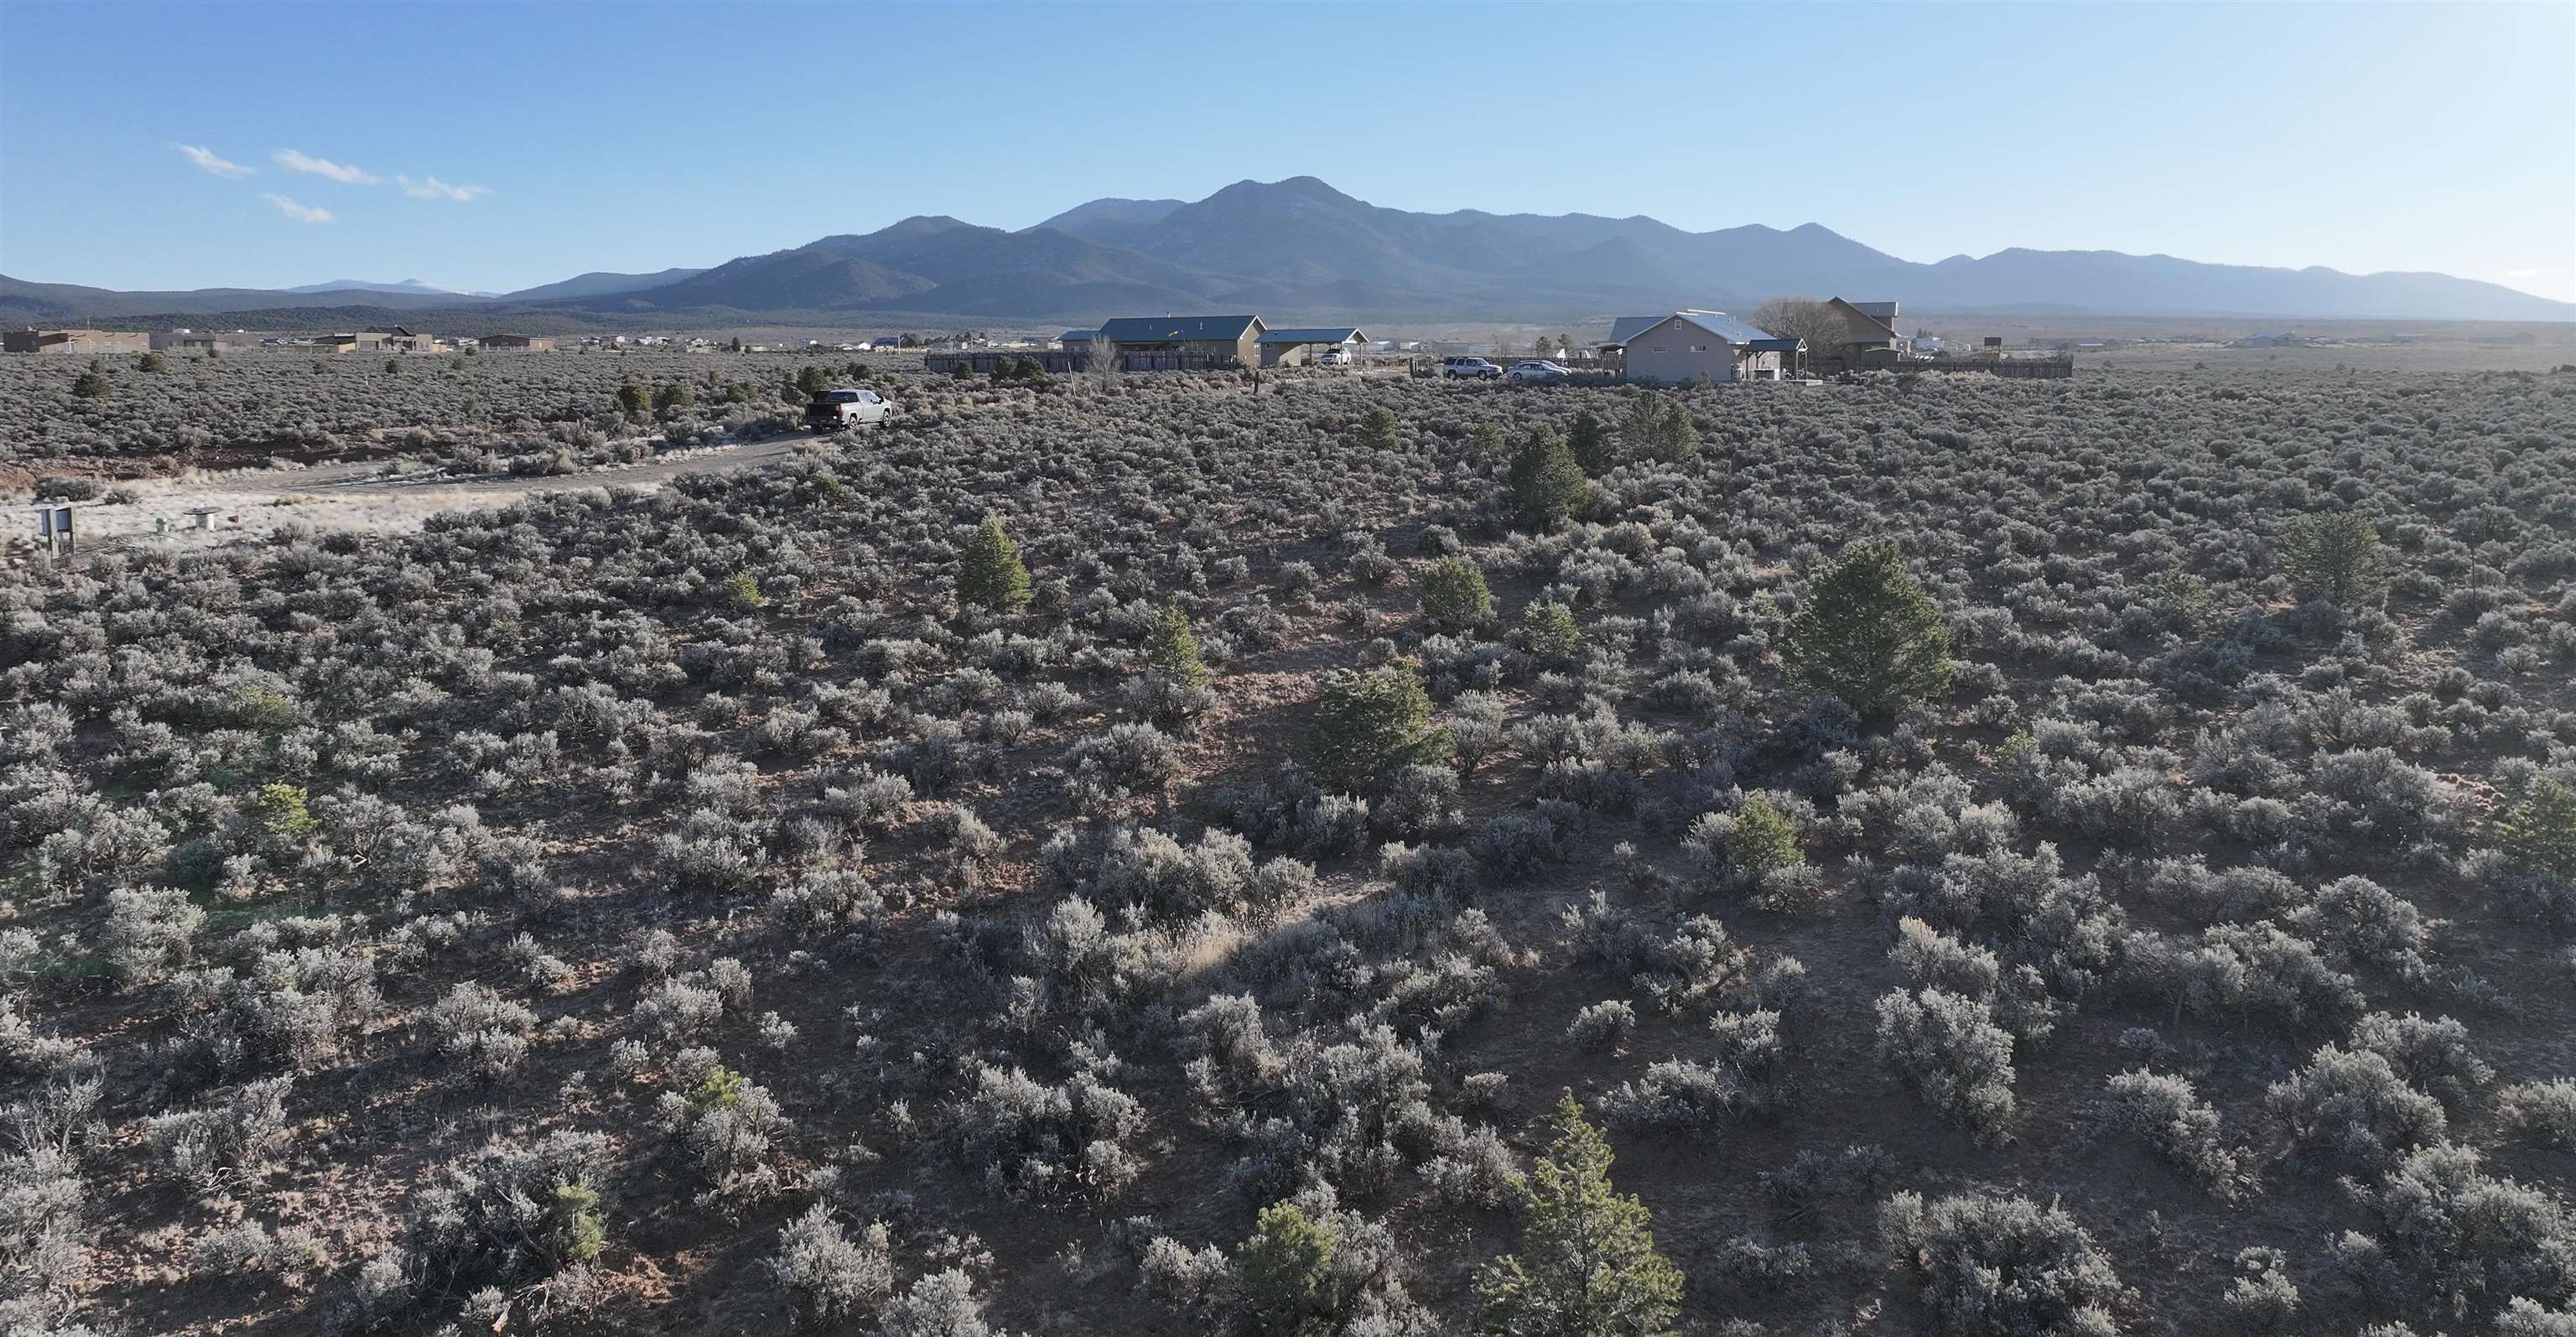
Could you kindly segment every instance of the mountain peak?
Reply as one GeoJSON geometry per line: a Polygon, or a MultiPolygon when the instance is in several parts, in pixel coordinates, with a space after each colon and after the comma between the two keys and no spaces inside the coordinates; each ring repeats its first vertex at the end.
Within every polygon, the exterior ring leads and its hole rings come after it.
{"type": "Polygon", "coordinates": [[[882,237],[910,235],[925,235],[970,226],[958,219],[945,215],[916,215],[907,217],[867,235],[882,237]]]}
{"type": "Polygon", "coordinates": [[[1207,202],[1219,200],[1268,199],[1281,197],[1349,204],[1359,204],[1356,199],[1339,191],[1320,178],[1310,175],[1301,175],[1270,182],[1246,179],[1235,182],[1210,196],[1207,202]]]}

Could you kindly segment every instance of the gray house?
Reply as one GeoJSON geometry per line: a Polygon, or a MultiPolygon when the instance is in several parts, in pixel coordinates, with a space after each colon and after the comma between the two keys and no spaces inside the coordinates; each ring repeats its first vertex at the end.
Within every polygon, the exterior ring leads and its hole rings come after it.
{"type": "Polygon", "coordinates": [[[1646,325],[1620,342],[1624,374],[1628,379],[1677,384],[1779,379],[1795,366],[1802,341],[1776,337],[1724,312],[1685,309],[1646,325]]]}

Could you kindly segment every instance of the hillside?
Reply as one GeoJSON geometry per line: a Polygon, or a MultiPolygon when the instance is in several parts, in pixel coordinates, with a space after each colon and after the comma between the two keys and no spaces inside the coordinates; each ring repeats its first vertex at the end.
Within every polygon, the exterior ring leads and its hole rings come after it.
{"type": "Polygon", "coordinates": [[[610,296],[665,286],[704,272],[702,268],[675,267],[651,273],[637,274],[594,271],[569,279],[503,294],[504,300],[521,302],[610,296]]]}
{"type": "Polygon", "coordinates": [[[223,288],[176,291],[117,291],[66,284],[35,283],[0,275],[0,322],[15,324],[99,320],[136,321],[161,315],[242,317],[221,323],[248,327],[264,323],[246,317],[277,311],[309,312],[361,302],[375,309],[411,312],[457,308],[461,303],[483,304],[451,293],[399,293],[335,289],[303,293],[276,290],[223,288]]]}

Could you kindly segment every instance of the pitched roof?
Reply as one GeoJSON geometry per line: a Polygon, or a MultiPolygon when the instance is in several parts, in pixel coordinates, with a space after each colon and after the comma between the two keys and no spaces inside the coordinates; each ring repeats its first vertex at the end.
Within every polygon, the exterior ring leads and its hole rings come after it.
{"type": "Polygon", "coordinates": [[[1631,334],[1622,342],[1632,342],[1637,336],[1671,321],[1683,321],[1729,344],[1748,345],[1774,339],[1769,333],[1722,312],[1695,310],[1684,310],[1656,319],[1650,325],[1631,334]]]}
{"type": "Polygon", "coordinates": [[[1616,319],[1610,335],[1605,342],[1609,344],[1623,344],[1636,335],[1670,318],[1667,314],[1644,316],[1623,316],[1616,319]]]}
{"type": "Polygon", "coordinates": [[[1105,321],[1097,334],[1109,343],[1232,342],[1240,340],[1246,332],[1261,325],[1256,315],[1145,318],[1120,318],[1105,321]]]}
{"type": "Polygon", "coordinates": [[[1257,342],[1268,344],[1307,344],[1340,343],[1363,340],[1365,336],[1358,329],[1351,327],[1320,327],[1269,330],[1260,335],[1257,342]]]}
{"type": "Polygon", "coordinates": [[[1059,335],[1059,342],[1089,342],[1095,337],[1096,331],[1088,329],[1068,330],[1059,335]]]}
{"type": "Polygon", "coordinates": [[[1888,338],[1897,337],[1892,325],[1898,304],[1890,302],[1854,303],[1836,296],[1828,302],[1828,306],[1837,306],[1876,323],[1886,331],[1888,338]]]}

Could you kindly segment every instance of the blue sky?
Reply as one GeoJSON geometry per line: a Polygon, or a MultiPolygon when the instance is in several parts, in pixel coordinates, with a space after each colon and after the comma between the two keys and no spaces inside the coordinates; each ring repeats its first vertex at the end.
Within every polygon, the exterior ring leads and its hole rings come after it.
{"type": "Polygon", "coordinates": [[[1373,203],[1413,209],[1649,214],[1686,228],[1814,222],[1913,261],[2020,246],[2159,252],[2218,262],[2446,271],[2576,301],[2576,5],[1749,5],[789,5],[65,3],[0,0],[0,273],[120,288],[284,286],[347,276],[506,291],[583,272],[702,265],[931,212],[1015,228],[1097,195],[1197,198],[1236,179],[1312,174],[1373,203]]]}

